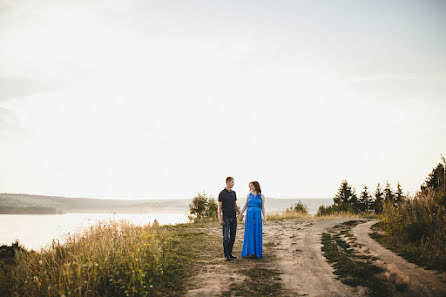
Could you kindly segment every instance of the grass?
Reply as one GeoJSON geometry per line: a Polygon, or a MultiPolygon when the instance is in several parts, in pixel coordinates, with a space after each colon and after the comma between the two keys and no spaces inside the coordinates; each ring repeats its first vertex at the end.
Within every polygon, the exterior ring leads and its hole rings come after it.
{"type": "Polygon", "coordinates": [[[372,238],[385,247],[399,255],[408,261],[418,265],[427,269],[437,269],[441,271],[446,271],[446,266],[445,268],[444,262],[438,262],[432,261],[428,258],[423,255],[423,250],[416,243],[409,242],[402,240],[397,236],[393,236],[386,232],[385,231],[382,226],[382,222],[378,222],[372,226],[373,232],[369,233],[370,237],[372,238]]]}
{"type": "Polygon", "coordinates": [[[123,220],[119,222],[101,222],[79,234],[73,234],[68,237],[66,243],[62,245],[55,241],[47,248],[43,249],[39,252],[16,249],[13,257],[4,256],[0,263],[1,267],[0,278],[0,296],[7,296],[175,296],[182,293],[184,280],[191,272],[187,268],[205,246],[205,233],[196,231],[200,224],[183,224],[172,226],[160,226],[156,224],[141,226],[135,226],[123,220]]]}
{"type": "Polygon", "coordinates": [[[327,232],[322,233],[321,241],[323,253],[329,263],[333,263],[334,273],[339,276],[340,280],[344,283],[351,286],[363,286],[368,288],[369,296],[378,297],[390,296],[391,290],[387,283],[379,274],[383,272],[383,269],[372,264],[372,257],[357,254],[350,244],[342,238],[345,236],[352,238],[350,231],[352,227],[361,222],[361,220],[350,220],[344,223],[336,225],[331,234],[327,232]]]}
{"type": "Polygon", "coordinates": [[[288,219],[304,219],[314,217],[310,214],[304,213],[297,211],[291,210],[293,211],[284,211],[280,213],[276,213],[268,214],[267,216],[267,220],[274,221],[282,221],[288,219]]]}
{"type": "Polygon", "coordinates": [[[232,283],[227,291],[223,292],[221,296],[232,296],[255,297],[272,297],[280,295],[282,288],[280,274],[276,269],[257,267],[258,266],[247,269],[239,270],[239,272],[246,276],[242,283],[232,283]]]}
{"type": "Polygon", "coordinates": [[[398,207],[394,207],[388,203],[384,205],[383,212],[380,218],[381,222],[373,226],[374,232],[369,235],[383,246],[394,251],[407,260],[428,269],[436,269],[440,271],[446,271],[446,194],[434,192],[430,192],[427,194],[420,194],[413,199],[407,201],[398,207]]]}
{"type": "Polygon", "coordinates": [[[277,258],[273,255],[272,250],[277,244],[276,242],[268,242],[264,244],[265,252],[262,259],[250,259],[248,258],[244,261],[238,262],[234,268],[234,272],[243,276],[241,282],[232,282],[227,290],[221,293],[222,297],[236,296],[245,297],[276,297],[284,295],[281,279],[281,273],[277,269],[274,264],[277,258]]]}

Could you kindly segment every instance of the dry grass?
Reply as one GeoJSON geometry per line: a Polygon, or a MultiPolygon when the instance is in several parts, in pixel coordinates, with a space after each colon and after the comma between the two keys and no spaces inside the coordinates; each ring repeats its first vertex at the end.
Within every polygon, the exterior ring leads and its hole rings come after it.
{"type": "Polygon", "coordinates": [[[193,252],[190,248],[190,241],[196,242],[202,240],[203,233],[193,232],[183,225],[174,228],[155,225],[136,226],[122,220],[118,222],[101,222],[79,234],[71,234],[63,246],[54,240],[51,246],[39,252],[18,251],[16,255],[16,264],[11,272],[10,287],[9,295],[16,296],[169,296],[176,295],[182,288],[182,280],[185,274],[184,267],[192,258],[193,252]]]}
{"type": "Polygon", "coordinates": [[[423,194],[419,193],[416,197],[405,202],[398,207],[385,203],[379,226],[385,232],[382,234],[374,233],[374,238],[387,247],[396,251],[407,260],[432,269],[446,270],[446,194],[432,191],[427,194],[423,194]]]}
{"type": "Polygon", "coordinates": [[[288,211],[290,210],[276,213],[269,214],[266,216],[267,220],[276,221],[288,219],[302,219],[309,218],[313,217],[313,216],[309,214],[296,211],[288,211]]]}

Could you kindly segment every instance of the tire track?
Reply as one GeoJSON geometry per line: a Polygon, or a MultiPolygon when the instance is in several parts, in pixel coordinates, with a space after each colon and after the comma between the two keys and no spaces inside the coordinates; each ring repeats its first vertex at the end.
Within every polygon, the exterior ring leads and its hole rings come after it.
{"type": "Polygon", "coordinates": [[[408,286],[407,296],[446,296],[446,273],[441,273],[434,270],[427,270],[413,263],[408,262],[405,259],[384,247],[369,236],[371,231],[370,227],[378,221],[376,220],[371,220],[369,222],[357,225],[352,230],[352,234],[357,238],[357,242],[363,246],[360,250],[366,250],[379,259],[375,261],[375,264],[382,267],[388,271],[387,275],[400,281],[405,282],[408,286]]]}
{"type": "Polygon", "coordinates": [[[303,221],[288,220],[281,222],[281,224],[273,224],[266,228],[269,236],[274,237],[279,243],[277,247],[273,251],[277,259],[277,265],[282,272],[281,276],[285,290],[290,292],[290,296],[325,296],[329,297],[350,296],[365,296],[365,290],[361,287],[356,288],[344,284],[335,277],[334,270],[327,262],[321,251],[321,234],[326,230],[338,224],[351,219],[349,218],[335,218],[333,219],[307,219],[303,221]]]}

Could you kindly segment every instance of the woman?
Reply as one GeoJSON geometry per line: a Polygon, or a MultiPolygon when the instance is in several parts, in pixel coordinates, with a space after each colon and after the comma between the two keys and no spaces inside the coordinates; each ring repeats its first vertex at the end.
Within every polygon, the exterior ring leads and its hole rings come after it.
{"type": "Polygon", "coordinates": [[[247,196],[246,202],[241,212],[240,220],[243,220],[243,212],[247,209],[244,232],[244,238],[241,256],[244,257],[253,256],[258,258],[262,258],[262,220],[266,225],[266,218],[264,206],[265,196],[261,192],[260,184],[256,181],[253,181],[249,184],[250,192],[247,196]],[[263,220],[261,219],[263,214],[263,220]]]}

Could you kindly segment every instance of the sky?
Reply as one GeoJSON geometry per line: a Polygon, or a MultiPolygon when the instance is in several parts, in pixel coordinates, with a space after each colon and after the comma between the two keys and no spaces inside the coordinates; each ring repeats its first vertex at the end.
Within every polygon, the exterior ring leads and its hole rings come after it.
{"type": "Polygon", "coordinates": [[[215,197],[224,186],[226,175],[235,177],[235,190],[239,196],[246,196],[250,180],[258,180],[266,197],[287,198],[330,198],[334,196],[342,180],[346,179],[359,193],[366,184],[373,193],[377,184],[389,182],[394,189],[399,181],[404,191],[413,194],[446,151],[446,1],[264,1],[32,0],[0,0],[0,192],[122,199],[189,198],[202,191],[215,197]]]}

